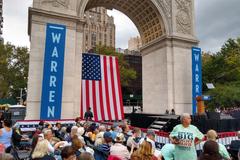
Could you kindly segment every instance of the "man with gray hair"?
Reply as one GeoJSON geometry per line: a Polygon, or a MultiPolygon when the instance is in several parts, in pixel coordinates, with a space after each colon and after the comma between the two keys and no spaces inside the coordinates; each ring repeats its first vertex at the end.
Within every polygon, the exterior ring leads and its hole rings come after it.
{"type": "Polygon", "coordinates": [[[198,128],[192,125],[191,124],[191,118],[190,114],[186,113],[183,113],[181,116],[180,121],[181,119],[181,124],[175,126],[171,133],[169,137],[172,143],[175,144],[174,159],[177,160],[193,160],[197,159],[197,154],[195,149],[195,145],[201,142],[201,141],[204,137],[204,136],[198,129],[198,128]]]}

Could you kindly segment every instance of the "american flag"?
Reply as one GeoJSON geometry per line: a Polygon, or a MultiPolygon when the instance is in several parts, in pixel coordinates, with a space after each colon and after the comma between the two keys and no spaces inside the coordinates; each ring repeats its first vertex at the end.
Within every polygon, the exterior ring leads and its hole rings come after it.
{"type": "Polygon", "coordinates": [[[94,120],[98,121],[99,120],[123,120],[124,116],[122,97],[120,81],[120,77],[118,65],[118,60],[116,57],[100,55],[90,54],[85,54],[85,52],[82,56],[82,87],[81,91],[82,95],[81,102],[81,116],[83,119],[84,114],[87,110],[87,108],[91,107],[93,112],[94,120]]]}

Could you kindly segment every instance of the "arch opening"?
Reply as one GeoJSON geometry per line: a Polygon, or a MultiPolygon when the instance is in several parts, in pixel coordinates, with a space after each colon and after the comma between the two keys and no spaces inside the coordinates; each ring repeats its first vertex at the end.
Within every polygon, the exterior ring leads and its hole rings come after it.
{"type": "Polygon", "coordinates": [[[166,35],[166,31],[165,26],[163,22],[162,15],[161,17],[160,13],[156,7],[152,2],[153,1],[145,0],[136,0],[132,1],[126,0],[104,0],[100,1],[96,0],[89,0],[86,4],[84,10],[84,12],[90,9],[98,7],[104,7],[108,9],[115,9],[123,13],[130,18],[137,28],[139,32],[142,42],[143,45],[145,45],[164,35],[166,35]]]}

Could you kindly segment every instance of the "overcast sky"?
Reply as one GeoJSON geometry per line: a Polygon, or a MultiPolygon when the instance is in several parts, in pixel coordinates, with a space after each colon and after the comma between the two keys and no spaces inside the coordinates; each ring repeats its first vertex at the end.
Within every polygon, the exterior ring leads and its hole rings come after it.
{"type": "MultiPolygon", "coordinates": [[[[196,20],[196,26],[197,36],[200,41],[200,47],[205,51],[210,51],[215,52],[219,50],[224,43],[228,38],[233,38],[240,37],[240,0],[195,0],[196,20]]],[[[28,13],[28,7],[32,5],[32,0],[4,0],[3,5],[3,15],[4,19],[3,28],[3,36],[6,42],[10,42],[15,45],[22,46],[29,46],[29,38],[27,33],[28,13]]],[[[127,48],[128,38],[138,35],[138,31],[130,19],[123,14],[119,12],[114,10],[115,11],[108,12],[115,17],[116,31],[116,47],[127,48]]]]}

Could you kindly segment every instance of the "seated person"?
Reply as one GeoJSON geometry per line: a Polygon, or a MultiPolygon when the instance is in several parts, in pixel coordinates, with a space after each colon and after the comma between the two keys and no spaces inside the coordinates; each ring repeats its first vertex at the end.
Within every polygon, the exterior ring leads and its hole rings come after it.
{"type": "Polygon", "coordinates": [[[229,147],[229,151],[232,156],[232,157],[237,159],[238,152],[240,148],[240,131],[238,131],[237,136],[238,136],[238,140],[235,140],[231,141],[231,143],[229,147]]]}

